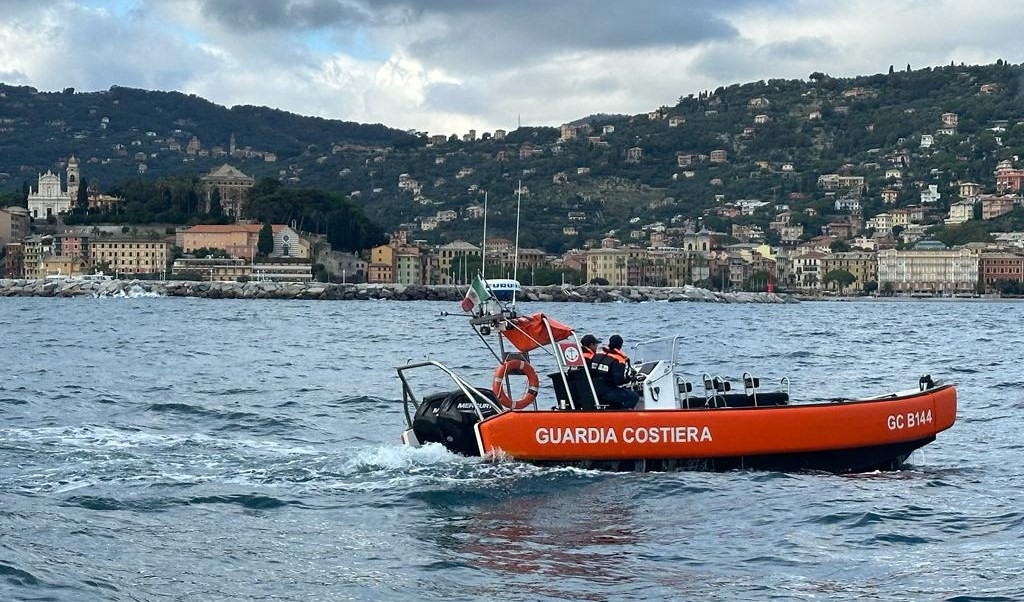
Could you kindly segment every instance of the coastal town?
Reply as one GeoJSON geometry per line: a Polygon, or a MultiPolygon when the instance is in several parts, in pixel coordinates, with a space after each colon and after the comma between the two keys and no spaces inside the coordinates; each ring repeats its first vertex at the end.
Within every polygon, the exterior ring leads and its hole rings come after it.
{"type": "MultiPolygon", "coordinates": [[[[210,213],[214,199],[232,223],[169,227],[164,229],[115,226],[46,227],[86,198],[89,210],[107,210],[123,200],[91,190],[80,192],[81,168],[75,156],[67,158],[64,174],[42,173],[27,199],[27,207],[13,206],[0,210],[0,242],[4,249],[3,276],[10,279],[71,278],[100,271],[112,277],[212,281],[306,282],[316,279],[355,283],[442,285],[468,283],[486,259],[489,275],[509,277],[516,273],[524,285],[538,284],[537,273],[563,284],[674,287],[693,285],[725,291],[781,290],[811,295],[933,295],[1020,294],[1024,280],[1024,232],[998,232],[991,241],[948,246],[926,234],[937,223],[956,225],[999,218],[1023,204],[1024,171],[1008,160],[1000,162],[988,182],[956,182],[957,198],[943,203],[936,186],[903,181],[904,153],[889,157],[883,189],[869,192],[863,177],[830,173],[816,178],[823,195],[834,201],[822,231],[809,233],[793,220],[789,201],[721,200],[706,216],[729,219],[766,211],[772,215],[767,234],[762,228],[733,224],[729,231],[711,231],[700,218],[650,222],[637,215],[628,231],[613,231],[557,256],[536,248],[518,248],[509,236],[491,236],[486,242],[457,240],[444,244],[430,244],[416,235],[432,228],[428,220],[402,226],[386,242],[356,253],[331,253],[319,235],[302,231],[294,224],[262,224],[242,218],[248,192],[256,180],[227,163],[202,176],[201,209],[210,213]],[[910,186],[918,202],[865,217],[864,208],[870,195],[889,205],[910,186]]],[[[460,211],[439,211],[436,220],[483,221],[483,207],[474,203],[460,211]]],[[[581,212],[567,214],[564,229],[568,236],[587,215],[581,212]]],[[[956,128],[957,115],[944,113],[941,126],[956,128]]],[[[409,188],[411,178],[403,173],[396,186],[409,188]]],[[[573,127],[564,126],[563,137],[575,136],[573,127]]],[[[685,161],[719,160],[697,156],[685,161]]]]}

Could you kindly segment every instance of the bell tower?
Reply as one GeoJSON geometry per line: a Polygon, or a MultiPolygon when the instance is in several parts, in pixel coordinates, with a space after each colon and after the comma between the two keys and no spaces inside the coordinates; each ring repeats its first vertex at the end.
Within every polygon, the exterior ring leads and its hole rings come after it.
{"type": "Polygon", "coordinates": [[[73,203],[76,201],[79,187],[79,163],[76,157],[72,155],[68,160],[67,171],[67,194],[73,203]]]}

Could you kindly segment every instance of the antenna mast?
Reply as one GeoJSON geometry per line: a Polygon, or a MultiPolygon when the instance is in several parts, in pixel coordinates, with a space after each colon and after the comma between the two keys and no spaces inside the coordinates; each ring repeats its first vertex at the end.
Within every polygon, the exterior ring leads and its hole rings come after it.
{"type": "MultiPolygon", "coordinates": [[[[517,187],[517,208],[516,229],[515,240],[514,263],[513,279],[518,284],[517,274],[518,266],[519,241],[520,225],[521,203],[521,180],[519,180],[517,187]]],[[[512,304],[514,305],[517,286],[514,286],[513,291],[512,304]]]]}
{"type": "Polygon", "coordinates": [[[486,251],[487,229],[487,212],[488,204],[487,206],[488,194],[485,190],[484,209],[483,236],[482,253],[482,266],[481,264],[482,279],[486,280],[486,251]]]}

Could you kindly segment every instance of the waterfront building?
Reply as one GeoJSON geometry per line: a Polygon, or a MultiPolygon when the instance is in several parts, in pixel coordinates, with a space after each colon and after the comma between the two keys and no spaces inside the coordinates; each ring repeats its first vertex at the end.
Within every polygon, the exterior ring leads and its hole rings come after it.
{"type": "Polygon", "coordinates": [[[415,284],[425,284],[427,272],[425,262],[427,258],[426,254],[418,247],[413,245],[408,245],[397,249],[395,255],[394,280],[396,284],[414,285],[415,284]]]}
{"type": "Polygon", "coordinates": [[[816,290],[822,288],[822,260],[826,254],[816,251],[809,251],[801,254],[792,256],[791,261],[793,281],[792,284],[800,288],[816,290]]]}
{"type": "Polygon", "coordinates": [[[1011,282],[1024,283],[1024,256],[1012,253],[982,253],[979,258],[979,270],[983,281],[989,288],[1003,282],[1011,282]]]}
{"type": "Polygon", "coordinates": [[[471,269],[467,267],[471,262],[474,266],[480,258],[480,248],[463,241],[457,241],[437,247],[437,262],[438,280],[441,284],[470,283],[477,267],[471,269]]]}
{"type": "Polygon", "coordinates": [[[888,285],[895,292],[926,294],[942,294],[973,293],[976,289],[979,277],[979,256],[968,249],[940,249],[916,248],[909,250],[886,249],[878,252],[878,279],[880,290],[888,285]]]}
{"type": "MultiPolygon", "coordinates": [[[[259,235],[263,227],[261,224],[243,223],[241,224],[215,225],[211,224],[194,226],[180,233],[182,250],[187,254],[201,248],[220,249],[234,257],[252,260],[257,254],[259,235]]],[[[273,233],[274,247],[270,257],[309,259],[311,255],[311,244],[288,225],[274,224],[271,227],[273,233]]]]}
{"type": "Polygon", "coordinates": [[[28,210],[22,207],[16,206],[12,206],[5,209],[0,210],[0,246],[3,246],[10,242],[21,240],[29,234],[30,230],[30,219],[28,210]]]}
{"type": "Polygon", "coordinates": [[[5,245],[5,252],[3,268],[3,278],[24,278],[24,244],[20,242],[10,242],[5,245]]]}
{"type": "Polygon", "coordinates": [[[54,237],[54,254],[58,256],[67,257],[80,257],[86,259],[89,257],[89,242],[90,238],[88,235],[68,234],[61,234],[54,237]]]}
{"type": "Polygon", "coordinates": [[[171,275],[176,278],[205,281],[233,282],[245,278],[249,278],[252,273],[252,265],[248,260],[237,258],[179,258],[174,260],[171,269],[171,275]]]}
{"type": "Polygon", "coordinates": [[[46,277],[45,259],[53,253],[54,240],[52,236],[47,236],[37,235],[24,239],[22,272],[24,278],[31,279],[40,279],[46,277]]]}
{"type": "Polygon", "coordinates": [[[370,260],[367,269],[367,282],[372,284],[377,283],[394,283],[395,246],[388,244],[372,247],[370,254],[370,260]]]}
{"type": "Polygon", "coordinates": [[[627,283],[626,266],[626,250],[617,248],[605,248],[589,249],[586,254],[586,276],[588,281],[592,282],[598,279],[603,279],[613,286],[623,286],[627,283]]]}
{"type": "Polygon", "coordinates": [[[266,260],[257,262],[251,266],[252,272],[251,279],[258,281],[285,282],[312,282],[312,263],[306,259],[280,257],[276,258],[272,257],[266,260]]]}
{"type": "MultiPolygon", "coordinates": [[[[842,252],[827,254],[821,258],[820,263],[822,278],[830,272],[837,270],[843,270],[848,272],[856,278],[855,282],[851,284],[849,288],[863,290],[866,283],[877,281],[877,255],[872,252],[855,252],[842,252]]],[[[837,290],[837,283],[833,282],[826,285],[829,290],[837,290]]]]}
{"type": "Polygon", "coordinates": [[[90,265],[88,261],[81,256],[73,256],[51,255],[43,259],[43,269],[46,276],[60,276],[73,277],[90,273],[90,265]]]}
{"type": "Polygon", "coordinates": [[[165,241],[159,240],[132,238],[119,238],[98,239],[90,242],[90,252],[94,266],[102,268],[109,274],[115,275],[124,274],[132,275],[149,274],[163,274],[167,268],[168,245],[165,241]]]}

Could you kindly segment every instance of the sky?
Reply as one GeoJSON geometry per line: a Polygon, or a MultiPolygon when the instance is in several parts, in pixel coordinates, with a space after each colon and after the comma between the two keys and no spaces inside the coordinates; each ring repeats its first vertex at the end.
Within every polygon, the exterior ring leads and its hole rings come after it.
{"type": "Polygon", "coordinates": [[[0,0],[0,82],[49,90],[103,91],[113,85],[193,93],[222,105],[265,105],[302,114],[444,134],[514,129],[518,125],[556,125],[596,113],[636,114],[674,103],[681,96],[726,85],[773,78],[805,78],[815,70],[841,77],[884,72],[890,67],[991,63],[1000,58],[1016,64],[1024,60],[1024,3],[1014,0],[987,0],[983,3],[951,0],[627,0],[0,0]]]}

